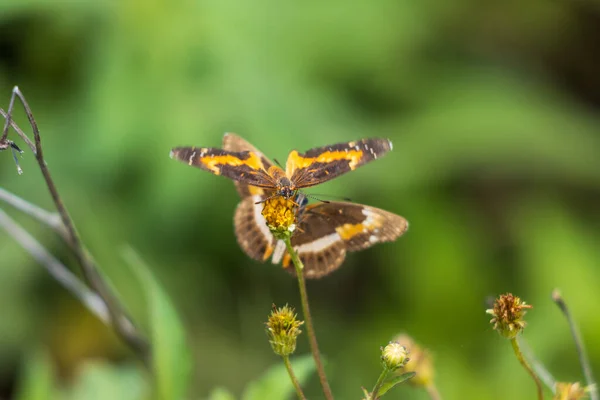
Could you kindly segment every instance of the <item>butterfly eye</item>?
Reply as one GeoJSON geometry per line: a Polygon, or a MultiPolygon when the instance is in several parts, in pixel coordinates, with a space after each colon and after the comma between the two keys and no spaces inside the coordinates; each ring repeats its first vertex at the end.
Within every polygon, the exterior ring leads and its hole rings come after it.
{"type": "Polygon", "coordinates": [[[294,190],[287,186],[284,186],[279,190],[278,194],[283,197],[288,199],[294,197],[294,190]]]}

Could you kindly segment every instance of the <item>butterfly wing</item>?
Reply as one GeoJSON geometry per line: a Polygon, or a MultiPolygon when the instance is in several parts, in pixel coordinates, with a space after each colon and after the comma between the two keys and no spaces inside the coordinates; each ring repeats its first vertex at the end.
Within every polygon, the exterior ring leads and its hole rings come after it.
{"type": "MultiPolygon", "coordinates": [[[[272,191],[262,187],[252,186],[240,181],[234,181],[235,187],[242,200],[237,206],[234,218],[235,235],[239,245],[249,257],[262,262],[266,261],[277,250],[279,261],[283,250],[284,244],[277,241],[268,228],[262,215],[263,203],[257,204],[269,196],[272,191]]],[[[259,156],[265,169],[268,170],[273,164],[263,153],[244,139],[234,133],[226,133],[223,138],[223,150],[235,152],[250,152],[259,156]]]]}
{"type": "MultiPolygon", "coordinates": [[[[408,222],[403,217],[381,209],[359,204],[344,202],[329,202],[308,205],[304,213],[300,216],[297,231],[292,238],[292,245],[305,265],[304,273],[307,278],[319,278],[326,275],[339,268],[345,257],[346,251],[357,251],[365,249],[379,243],[393,241],[403,234],[408,228],[408,222]]],[[[291,271],[295,270],[287,253],[283,259],[283,267],[291,271]]]]}
{"type": "Polygon", "coordinates": [[[289,154],[286,165],[286,174],[293,183],[296,188],[310,187],[337,177],[382,156],[392,149],[392,144],[388,139],[373,138],[343,143],[312,149],[301,155],[295,150],[289,154]]]}
{"type": "MultiPolygon", "coordinates": [[[[263,153],[243,138],[233,133],[226,133],[223,137],[223,149],[232,152],[250,152],[259,156],[261,160],[264,170],[268,171],[270,167],[274,165],[263,153]]],[[[237,192],[243,198],[254,195],[263,195],[267,192],[271,192],[261,187],[248,185],[247,183],[239,181],[234,181],[237,192]]]]}
{"type": "Polygon", "coordinates": [[[270,231],[262,214],[263,204],[255,204],[262,199],[262,195],[254,195],[243,198],[236,208],[234,219],[235,234],[239,245],[248,256],[256,260],[263,262],[272,256],[277,247],[281,248],[278,252],[282,252],[283,242],[278,246],[278,240],[273,235],[270,231]]]}
{"type": "Polygon", "coordinates": [[[274,180],[267,172],[268,167],[264,164],[262,155],[251,151],[231,151],[215,148],[178,147],[172,149],[170,155],[173,158],[217,175],[221,175],[236,181],[242,182],[250,185],[269,188],[275,186],[274,180]]]}

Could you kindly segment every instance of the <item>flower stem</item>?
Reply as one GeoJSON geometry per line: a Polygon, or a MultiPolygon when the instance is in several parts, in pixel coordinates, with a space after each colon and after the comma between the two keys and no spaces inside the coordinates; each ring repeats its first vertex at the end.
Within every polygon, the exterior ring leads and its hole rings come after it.
{"type": "Polygon", "coordinates": [[[441,400],[441,396],[435,384],[431,383],[426,386],[425,387],[426,390],[431,400],[441,400]]]}
{"type": "MultiPolygon", "coordinates": [[[[549,371],[547,369],[533,354],[532,350],[523,337],[520,337],[519,341],[519,345],[524,357],[528,362],[536,374],[549,390],[550,389],[554,395],[556,391],[556,381],[549,371]]],[[[593,398],[590,400],[598,400],[593,398]]]]}
{"type": "Polygon", "coordinates": [[[293,385],[296,391],[298,398],[302,400],[306,400],[306,398],[296,377],[293,371],[291,363],[289,359],[289,356],[282,356],[285,365],[293,385]]]}
{"type": "Polygon", "coordinates": [[[389,372],[389,370],[388,369],[384,367],[382,372],[379,377],[372,391],[370,396],[371,400],[377,400],[377,395],[379,391],[389,372]]]}
{"type": "Polygon", "coordinates": [[[311,351],[316,365],[318,375],[326,400],[333,400],[333,396],[326,376],[318,347],[318,345],[310,312],[306,287],[303,271],[304,267],[296,252],[293,248],[289,237],[284,239],[287,250],[291,257],[294,264],[298,281],[303,312],[310,344],[311,351]]]}
{"type": "Polygon", "coordinates": [[[518,341],[516,337],[511,339],[511,343],[516,356],[519,361],[536,383],[537,391],[537,396],[538,400],[543,400],[543,387],[541,381],[532,369],[525,359],[520,349],[518,341]]]}

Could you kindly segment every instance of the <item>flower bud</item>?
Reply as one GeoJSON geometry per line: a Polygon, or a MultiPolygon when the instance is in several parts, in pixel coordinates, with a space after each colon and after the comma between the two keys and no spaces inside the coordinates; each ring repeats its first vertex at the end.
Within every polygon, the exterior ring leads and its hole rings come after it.
{"type": "Polygon", "coordinates": [[[269,337],[269,341],[275,353],[281,356],[287,356],[291,354],[295,351],[297,338],[301,331],[299,327],[305,322],[296,320],[297,316],[294,309],[287,305],[278,309],[273,306],[273,310],[270,315],[266,324],[267,327],[266,332],[269,337]]]}
{"type": "Polygon", "coordinates": [[[407,349],[403,346],[396,342],[390,342],[388,345],[381,349],[382,352],[381,357],[384,367],[385,368],[390,371],[393,371],[403,366],[409,361],[407,349]]]}
{"type": "Polygon", "coordinates": [[[507,293],[495,300],[493,309],[485,310],[487,314],[494,315],[490,322],[494,325],[494,329],[498,331],[500,335],[506,338],[511,339],[515,338],[524,328],[527,325],[523,318],[526,313],[526,310],[532,308],[532,306],[527,304],[518,297],[511,294],[507,293]]]}

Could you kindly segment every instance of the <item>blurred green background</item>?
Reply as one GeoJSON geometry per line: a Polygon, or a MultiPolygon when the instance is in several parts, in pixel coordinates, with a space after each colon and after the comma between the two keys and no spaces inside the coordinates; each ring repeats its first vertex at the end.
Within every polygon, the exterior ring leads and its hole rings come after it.
{"type": "MultiPolygon", "coordinates": [[[[385,158],[308,192],[346,197],[403,215],[412,223],[409,232],[396,242],[349,255],[342,269],[308,286],[315,324],[334,392],[339,399],[360,399],[360,386],[372,387],[379,373],[379,348],[399,332],[408,332],[434,354],[439,389],[445,399],[532,399],[535,387],[511,353],[510,345],[490,328],[485,299],[510,290],[533,305],[525,335],[534,352],[560,381],[582,380],[577,357],[565,320],[550,299],[551,289],[560,287],[580,326],[594,369],[600,372],[600,250],[600,47],[600,2],[542,0],[484,3],[473,1],[312,1],[298,2],[210,0],[198,1],[80,1],[0,0],[0,105],[6,109],[13,85],[18,85],[28,99],[41,130],[48,163],[82,237],[138,321],[145,327],[145,303],[138,280],[121,255],[128,244],[142,255],[175,304],[186,327],[195,364],[189,399],[203,398],[216,386],[226,387],[236,394],[278,360],[268,345],[263,326],[272,303],[300,306],[296,282],[277,266],[251,261],[237,247],[231,221],[238,199],[231,182],[171,160],[168,149],[178,145],[220,146],[223,131],[238,132],[272,158],[284,161],[288,152],[371,136],[390,137],[395,149],[385,158]]],[[[30,358],[46,353],[62,386],[76,385],[85,363],[97,359],[117,378],[120,370],[133,368],[134,356],[2,230],[0,236],[0,398],[12,398],[30,358]]],[[[22,158],[23,175],[19,177],[7,151],[0,158],[0,186],[46,208],[53,206],[31,152],[22,158]]],[[[2,206],[65,263],[78,270],[64,243],[48,229],[4,205],[2,206]]],[[[385,398],[426,399],[426,394],[404,386],[385,398]]],[[[306,386],[309,399],[322,398],[315,375],[306,386]]],[[[20,105],[14,117],[23,128],[29,129],[20,105]]],[[[309,352],[305,336],[301,338],[297,354],[309,352]]]]}

